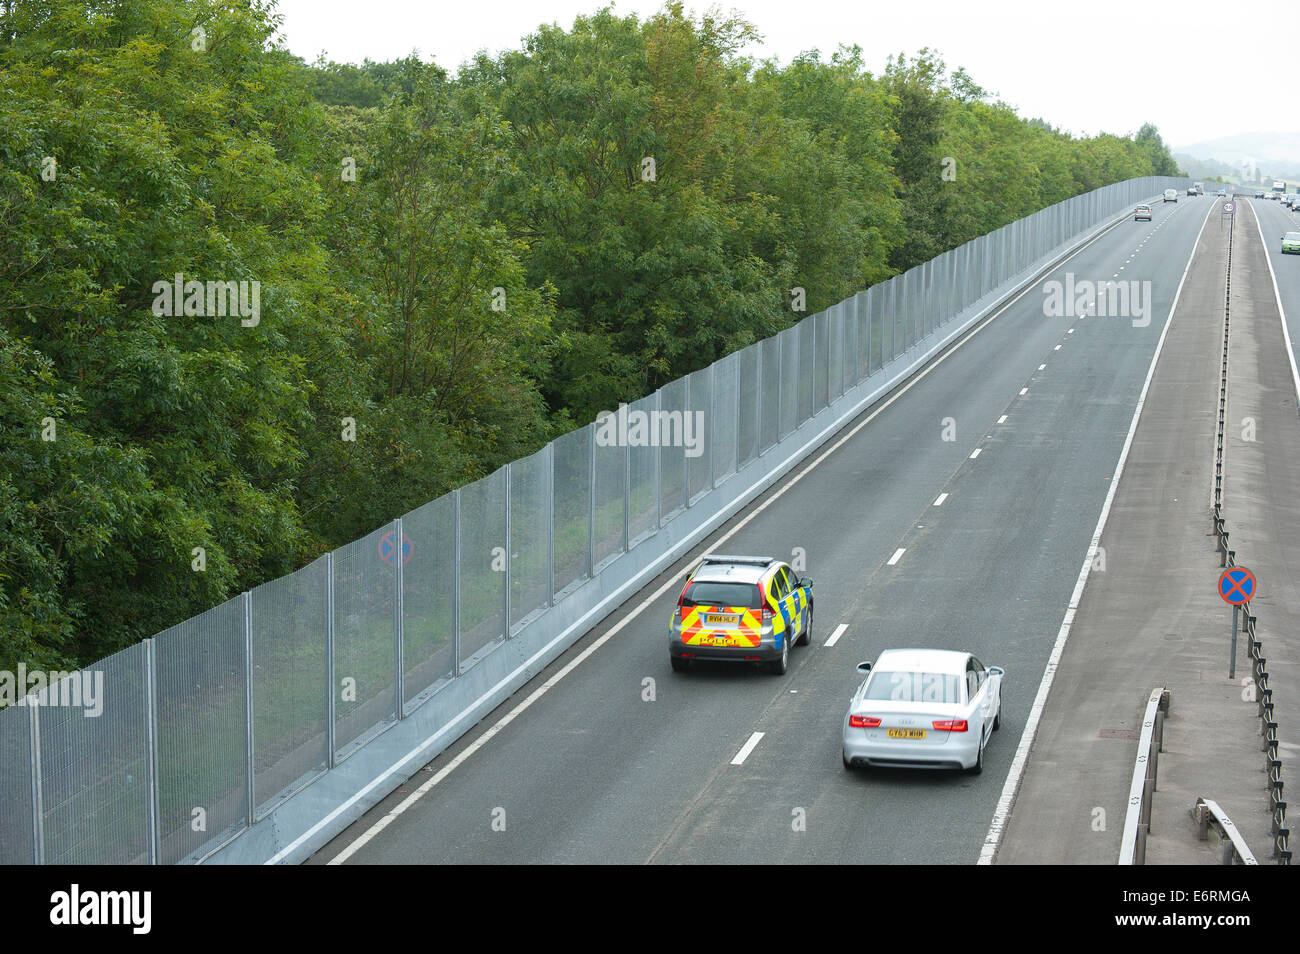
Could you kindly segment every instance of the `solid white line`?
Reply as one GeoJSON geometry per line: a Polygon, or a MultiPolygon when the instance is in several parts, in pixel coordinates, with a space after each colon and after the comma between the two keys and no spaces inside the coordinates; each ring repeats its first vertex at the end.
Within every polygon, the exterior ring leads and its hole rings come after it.
{"type": "Polygon", "coordinates": [[[982,448],[975,448],[969,456],[969,459],[975,459],[980,455],[982,448]]]}
{"type": "Polygon", "coordinates": [[[896,565],[899,560],[904,553],[906,548],[898,548],[888,560],[886,564],[891,566],[896,565]]]}
{"type": "Polygon", "coordinates": [[[947,492],[944,492],[939,495],[934,502],[933,506],[942,506],[942,505],[949,495],[947,492]]]}
{"type": "Polygon", "coordinates": [[[1160,355],[1189,270],[1210,214],[1210,206],[1194,244],[1171,306],[1135,408],[1131,423],[1092,538],[1036,695],[1030,710],[1010,769],[979,856],[978,865],[991,864],[1018,792],[1018,788],[1054,677],[1059,664],[1102,536],[1153,376],[1160,355]]]}
{"type": "Polygon", "coordinates": [[[1248,203],[1256,222],[1261,241],[1264,246],[1282,326],[1284,340],[1292,371],[1294,384],[1297,395],[1297,400],[1300,401],[1300,370],[1297,370],[1297,363],[1277,281],[1267,243],[1264,239],[1262,226],[1253,207],[1253,203],[1248,203]]]}
{"type": "Polygon", "coordinates": [[[825,648],[833,647],[840,637],[845,631],[847,628],[847,624],[840,624],[826,641],[824,645],[825,648]]]}
{"type": "Polygon", "coordinates": [[[1004,414],[998,419],[997,424],[1004,424],[1007,419],[1008,415],[1004,414]]]}
{"type": "MultiPolygon", "coordinates": [[[[675,574],[580,654],[548,680],[437,773],[328,863],[340,864],[380,833],[397,816],[405,811],[545,693],[621,630],[694,568],[692,562],[675,574]]],[[[705,548],[703,552],[718,552],[719,547],[738,533],[894,403],[899,400],[994,320],[1039,287],[1037,283],[1030,283],[1022,290],[960,338],[953,346],[924,368],[806,467],[799,471],[762,503],[756,507],[733,528],[705,548]]],[[[381,779],[388,776],[410,760],[409,754],[395,763],[388,770],[353,796],[348,804],[354,804],[380,784],[381,779]]],[[[277,863],[290,851],[325,825],[337,810],[266,862],[277,863]]],[[[1102,231],[1053,266],[1058,268],[1101,239],[1108,231],[1102,231]]]]}
{"type": "Polygon", "coordinates": [[[731,765],[742,765],[758,743],[764,736],[764,732],[754,732],[737,754],[731,761],[731,765]]]}

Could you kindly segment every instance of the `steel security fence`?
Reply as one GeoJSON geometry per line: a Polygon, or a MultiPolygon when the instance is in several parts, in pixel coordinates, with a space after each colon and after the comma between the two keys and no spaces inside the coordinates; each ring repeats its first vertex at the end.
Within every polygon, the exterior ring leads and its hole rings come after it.
{"type": "Polygon", "coordinates": [[[324,556],[292,574],[263,584],[245,595],[244,638],[249,649],[251,676],[246,712],[251,724],[249,752],[253,764],[251,801],[259,817],[325,771],[332,762],[334,680],[330,679],[330,557],[324,556]]]}
{"type": "Polygon", "coordinates": [[[440,709],[425,706],[452,686],[471,685],[476,666],[564,609],[564,598],[638,554],[675,519],[704,499],[743,498],[723,485],[737,470],[779,466],[759,461],[824,409],[852,408],[867,384],[894,381],[946,329],[973,315],[1063,246],[1179,180],[1147,178],[1109,186],[1040,211],[863,291],[616,411],[615,416],[560,436],[542,450],[434,501],[287,576],[274,580],[59,682],[65,695],[73,677],[102,679],[97,716],[62,702],[54,688],[0,713],[0,863],[186,862],[208,856],[397,723],[440,709]]]}

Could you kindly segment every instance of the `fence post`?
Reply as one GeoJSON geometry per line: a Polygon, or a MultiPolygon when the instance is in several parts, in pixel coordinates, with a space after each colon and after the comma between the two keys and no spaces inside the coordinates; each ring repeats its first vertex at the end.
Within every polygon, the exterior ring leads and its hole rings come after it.
{"type": "Polygon", "coordinates": [[[24,701],[29,710],[29,729],[32,776],[33,824],[33,854],[34,864],[42,866],[45,862],[43,816],[43,802],[41,753],[39,719],[39,700],[36,694],[25,696],[24,701]]]}
{"type": "Polygon", "coordinates": [[[454,548],[455,558],[453,562],[453,678],[461,674],[461,564],[462,560],[461,549],[462,545],[461,522],[461,489],[453,489],[454,548]]]}
{"type": "Polygon", "coordinates": [[[508,640],[511,636],[511,566],[512,532],[511,518],[512,514],[511,501],[513,464],[509,463],[505,467],[505,474],[504,503],[505,507],[504,524],[504,629],[504,637],[508,640]]]}
{"type": "Polygon", "coordinates": [[[394,522],[394,537],[396,544],[396,554],[394,581],[395,589],[394,612],[395,650],[395,704],[396,720],[401,721],[404,717],[404,611],[403,588],[404,584],[405,542],[402,520],[399,516],[394,522]]]}
{"type": "MultiPolygon", "coordinates": [[[[245,722],[245,747],[247,815],[247,825],[251,828],[255,821],[256,811],[254,773],[254,704],[252,650],[252,622],[251,591],[245,591],[243,595],[244,615],[245,722]]],[[[333,732],[333,714],[331,705],[329,729],[331,743],[333,732]]],[[[333,765],[333,748],[331,744],[330,757],[330,764],[333,765]]],[[[332,585],[332,563],[331,565],[331,587],[332,585]]]]}
{"type": "Polygon", "coordinates": [[[155,643],[152,637],[143,640],[143,665],[145,681],[144,697],[146,728],[146,750],[147,754],[146,771],[147,788],[146,799],[148,830],[148,864],[160,865],[160,834],[158,760],[158,729],[155,643]]]}
{"type": "Polygon", "coordinates": [[[327,691],[327,726],[326,731],[328,755],[327,764],[330,769],[335,768],[336,736],[335,731],[337,702],[335,660],[334,552],[330,551],[326,555],[327,580],[326,585],[326,659],[327,691]]]}
{"type": "MultiPolygon", "coordinates": [[[[655,533],[662,527],[662,488],[661,484],[662,448],[656,448],[653,457],[655,516],[655,533]]],[[[662,408],[662,397],[663,391],[662,387],[655,391],[655,413],[652,418],[657,428],[662,408]]]]}
{"type": "Polygon", "coordinates": [[[595,557],[595,520],[596,478],[597,474],[596,461],[595,424],[587,426],[589,467],[588,498],[588,559],[587,578],[594,578],[596,562],[595,557]]]}

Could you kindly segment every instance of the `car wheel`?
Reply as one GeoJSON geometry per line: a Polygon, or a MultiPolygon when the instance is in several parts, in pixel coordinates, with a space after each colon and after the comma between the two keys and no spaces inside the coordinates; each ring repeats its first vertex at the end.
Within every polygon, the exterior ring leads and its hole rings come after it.
{"type": "Polygon", "coordinates": [[[999,705],[992,726],[993,731],[997,731],[1000,727],[1000,700],[999,705]]]}
{"type": "MultiPolygon", "coordinates": [[[[965,770],[968,774],[975,775],[981,774],[982,770],[982,762],[983,744],[981,744],[977,751],[977,758],[975,764],[970,768],[965,770]]],[[[984,743],[982,739],[980,743],[984,743]]]]}
{"type": "Polygon", "coordinates": [[[780,658],[769,663],[769,672],[778,675],[786,674],[788,667],[790,639],[787,637],[782,640],[782,653],[780,658]]]}
{"type": "Polygon", "coordinates": [[[811,607],[807,614],[807,620],[804,629],[799,638],[797,645],[806,646],[811,644],[811,638],[813,622],[813,615],[811,607]]]}
{"type": "Polygon", "coordinates": [[[689,669],[689,660],[675,656],[670,656],[672,670],[680,672],[689,669]]]}

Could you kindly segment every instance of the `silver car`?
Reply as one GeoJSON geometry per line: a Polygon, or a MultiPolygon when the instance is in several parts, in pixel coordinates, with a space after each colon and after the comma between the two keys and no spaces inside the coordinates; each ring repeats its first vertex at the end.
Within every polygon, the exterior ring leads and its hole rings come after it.
{"type": "Polygon", "coordinates": [[[959,768],[975,774],[982,770],[982,755],[988,740],[1000,726],[1000,689],[1005,670],[996,666],[986,668],[970,653],[946,650],[894,649],[882,652],[874,664],[863,662],[856,668],[867,676],[852,698],[843,723],[843,764],[848,769],[871,766],[959,768]]]}

